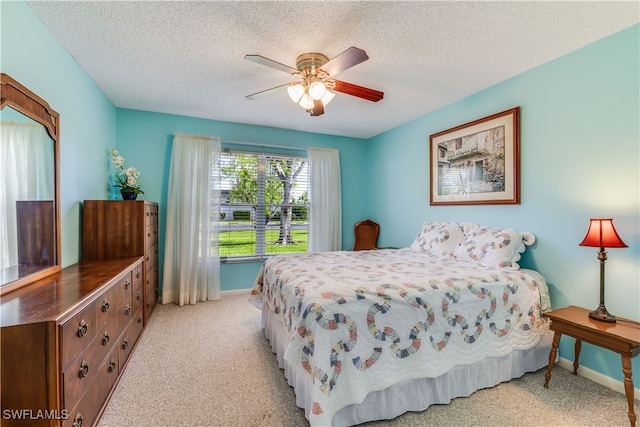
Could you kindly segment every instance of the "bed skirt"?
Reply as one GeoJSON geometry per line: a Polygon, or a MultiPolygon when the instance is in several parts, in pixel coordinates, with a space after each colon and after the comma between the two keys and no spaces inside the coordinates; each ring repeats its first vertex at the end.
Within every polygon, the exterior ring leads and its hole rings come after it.
{"type": "MultiPolygon", "coordinates": [[[[545,336],[535,348],[527,350],[517,350],[506,356],[497,358],[488,358],[474,364],[457,366],[439,377],[406,381],[382,390],[369,393],[362,403],[347,406],[336,413],[332,421],[332,426],[348,426],[376,420],[392,419],[406,412],[413,411],[423,411],[433,404],[447,404],[454,398],[468,396],[479,389],[492,387],[498,384],[540,369],[547,365],[554,332],[547,330],[545,336]]],[[[309,420],[309,413],[312,406],[310,388],[312,384],[309,375],[301,375],[289,365],[284,356],[290,337],[280,320],[265,301],[262,312],[262,323],[265,335],[290,386],[294,388],[297,405],[305,410],[305,415],[309,420]]]]}

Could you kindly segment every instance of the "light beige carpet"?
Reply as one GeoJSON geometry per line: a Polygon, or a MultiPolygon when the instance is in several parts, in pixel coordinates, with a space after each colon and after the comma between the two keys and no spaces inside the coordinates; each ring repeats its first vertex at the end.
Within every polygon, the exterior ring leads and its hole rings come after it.
{"type": "MultiPolygon", "coordinates": [[[[248,293],[224,295],[222,300],[181,307],[172,304],[157,306],[99,423],[98,427],[133,426],[261,426],[308,426],[303,411],[295,405],[294,391],[288,385],[262,332],[259,311],[248,302],[248,293]]],[[[556,366],[548,389],[543,388],[545,369],[489,389],[481,390],[466,398],[454,399],[449,405],[433,405],[423,412],[405,414],[393,420],[369,423],[365,426],[629,426],[626,398],[620,394],[556,366]]],[[[640,413],[637,399],[635,413],[640,413]]]]}

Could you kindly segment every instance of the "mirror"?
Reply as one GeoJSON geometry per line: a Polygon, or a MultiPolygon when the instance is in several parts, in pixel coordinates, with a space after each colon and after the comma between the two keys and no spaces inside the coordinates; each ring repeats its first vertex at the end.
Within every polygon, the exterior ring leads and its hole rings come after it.
{"type": "Polygon", "coordinates": [[[0,193],[0,295],[16,289],[59,271],[61,262],[59,183],[59,114],[50,107],[47,102],[3,72],[0,76],[0,179],[4,187],[0,193]]]}

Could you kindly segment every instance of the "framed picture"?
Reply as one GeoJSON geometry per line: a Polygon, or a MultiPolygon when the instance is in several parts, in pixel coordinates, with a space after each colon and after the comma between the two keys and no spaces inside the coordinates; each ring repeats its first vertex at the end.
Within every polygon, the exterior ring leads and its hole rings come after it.
{"type": "Polygon", "coordinates": [[[469,205],[492,204],[520,204],[519,177],[519,106],[509,110],[437,133],[430,136],[430,205],[469,205]]]}

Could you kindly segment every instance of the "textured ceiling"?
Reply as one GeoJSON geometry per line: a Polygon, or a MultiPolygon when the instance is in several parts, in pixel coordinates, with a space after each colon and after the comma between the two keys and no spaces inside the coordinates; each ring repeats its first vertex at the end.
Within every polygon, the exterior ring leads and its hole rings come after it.
{"type": "Polygon", "coordinates": [[[467,2],[437,1],[421,2],[231,1],[144,1],[140,2],[90,1],[28,1],[29,5],[117,107],[363,138],[369,138],[637,23],[640,19],[640,2],[467,2]],[[245,54],[259,54],[295,68],[296,55],[307,52],[318,52],[332,58],[351,46],[366,50],[370,59],[337,75],[340,80],[384,91],[384,99],[376,103],[338,93],[321,117],[312,117],[289,99],[285,91],[255,100],[244,99],[246,95],[297,80],[285,73],[245,60],[245,54]]]}

